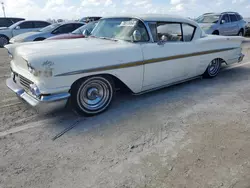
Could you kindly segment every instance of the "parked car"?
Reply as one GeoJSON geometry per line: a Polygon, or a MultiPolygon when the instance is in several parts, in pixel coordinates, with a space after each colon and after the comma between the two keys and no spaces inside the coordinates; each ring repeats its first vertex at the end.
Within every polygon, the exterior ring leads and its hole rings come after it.
{"type": "Polygon", "coordinates": [[[45,21],[31,20],[27,20],[29,21],[20,21],[14,24],[7,28],[1,28],[0,31],[0,47],[2,47],[7,44],[8,44],[10,39],[15,36],[20,34],[32,31],[38,30],[47,26],[51,24],[50,23],[45,21]]]}
{"type": "Polygon", "coordinates": [[[219,14],[215,13],[208,13],[204,14],[195,20],[199,23],[199,24],[202,29],[208,34],[221,35],[225,35],[230,36],[235,35],[244,36],[246,23],[241,15],[235,12],[224,12],[219,14]]]}
{"type": "Polygon", "coordinates": [[[246,31],[245,35],[248,36],[250,36],[250,18],[249,18],[247,19],[246,20],[247,24],[246,27],[246,31]]]}
{"type": "Polygon", "coordinates": [[[8,27],[14,24],[15,23],[26,19],[23,18],[19,18],[5,17],[0,17],[0,27],[8,27]]]}
{"type": "Polygon", "coordinates": [[[84,17],[80,19],[80,22],[83,22],[88,23],[94,21],[99,21],[97,20],[101,19],[101,17],[93,16],[91,17],[84,17]]]}
{"type": "Polygon", "coordinates": [[[117,87],[128,87],[134,94],[140,94],[202,76],[211,78],[218,75],[222,64],[225,63],[228,65],[242,61],[244,56],[241,52],[241,45],[244,39],[243,37],[230,37],[206,35],[196,22],[189,19],[164,15],[138,16],[133,17],[109,17],[101,19],[92,32],[91,37],[79,40],[71,40],[43,41],[39,43],[17,44],[5,45],[12,59],[10,64],[12,72],[12,76],[6,82],[7,86],[15,93],[33,106],[50,102],[65,102],[69,99],[73,107],[78,111],[84,114],[93,115],[100,113],[107,109],[110,105],[117,87]]]}
{"type": "Polygon", "coordinates": [[[98,22],[99,21],[95,21],[84,25],[81,27],[77,29],[71,33],[66,34],[62,34],[45,39],[48,40],[53,40],[68,39],[72,39],[83,38],[87,37],[82,33],[84,32],[91,33],[94,28],[98,22]]]}
{"type": "Polygon", "coordinates": [[[37,31],[30,32],[22,34],[12,38],[10,41],[10,43],[18,43],[36,41],[42,41],[50,37],[59,35],[67,33],[70,33],[76,29],[84,25],[84,23],[76,22],[66,22],[62,23],[56,23],[46,27],[37,31]]]}

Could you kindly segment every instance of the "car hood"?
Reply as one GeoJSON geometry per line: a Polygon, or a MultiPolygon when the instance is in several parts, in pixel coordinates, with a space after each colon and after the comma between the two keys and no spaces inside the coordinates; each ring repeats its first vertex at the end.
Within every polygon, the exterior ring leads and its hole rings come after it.
{"type": "Polygon", "coordinates": [[[14,39],[18,41],[19,40],[24,39],[28,37],[36,35],[40,35],[42,33],[40,32],[28,32],[26,33],[25,33],[18,35],[13,38],[14,39]]]}
{"type": "Polygon", "coordinates": [[[85,37],[81,34],[75,34],[70,33],[66,34],[63,34],[51,37],[46,40],[51,40],[64,39],[68,39],[79,38],[83,38],[85,37]]]}
{"type": "Polygon", "coordinates": [[[129,45],[130,43],[129,42],[119,41],[108,40],[104,39],[92,38],[81,38],[83,39],[69,40],[71,39],[63,40],[47,40],[39,42],[28,42],[24,43],[10,44],[5,46],[11,54],[16,54],[17,51],[20,56],[27,57],[32,55],[36,56],[40,56],[59,55],[63,55],[71,53],[72,54],[77,53],[81,53],[85,52],[86,53],[90,52],[103,50],[107,50],[111,48],[119,48],[119,46],[129,45]],[[125,45],[120,45],[123,44],[125,45]]]}

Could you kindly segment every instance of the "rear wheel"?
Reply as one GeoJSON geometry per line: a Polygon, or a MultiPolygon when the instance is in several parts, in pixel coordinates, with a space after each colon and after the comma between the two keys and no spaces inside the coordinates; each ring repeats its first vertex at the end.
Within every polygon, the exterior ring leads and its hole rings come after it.
{"type": "Polygon", "coordinates": [[[219,35],[219,31],[217,30],[212,33],[214,35],[219,35]]]}
{"type": "Polygon", "coordinates": [[[95,76],[80,80],[72,86],[72,92],[71,101],[74,109],[78,112],[85,115],[90,116],[98,114],[106,110],[110,105],[112,101],[114,93],[114,86],[113,81],[110,77],[106,76],[95,76]]]}
{"type": "Polygon", "coordinates": [[[202,75],[207,78],[212,78],[217,76],[220,70],[222,61],[221,59],[213,59],[215,60],[211,61],[206,70],[204,74],[202,75]]]}
{"type": "Polygon", "coordinates": [[[9,43],[9,39],[5,36],[4,35],[0,35],[0,47],[3,47],[9,43]]]}

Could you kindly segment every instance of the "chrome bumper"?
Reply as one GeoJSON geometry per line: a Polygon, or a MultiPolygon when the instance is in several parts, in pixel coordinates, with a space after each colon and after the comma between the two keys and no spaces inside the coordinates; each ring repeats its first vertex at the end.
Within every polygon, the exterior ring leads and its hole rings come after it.
{"type": "Polygon", "coordinates": [[[28,103],[33,106],[37,106],[42,103],[49,103],[53,102],[62,101],[64,100],[66,105],[67,100],[70,96],[70,94],[68,93],[62,93],[49,95],[43,96],[42,95],[39,99],[34,96],[33,95],[28,93],[21,87],[13,81],[13,78],[9,78],[6,80],[6,84],[8,88],[15,92],[17,96],[23,99],[28,103]]]}
{"type": "Polygon", "coordinates": [[[239,64],[241,62],[242,62],[245,56],[245,55],[241,53],[238,59],[239,64]]]}

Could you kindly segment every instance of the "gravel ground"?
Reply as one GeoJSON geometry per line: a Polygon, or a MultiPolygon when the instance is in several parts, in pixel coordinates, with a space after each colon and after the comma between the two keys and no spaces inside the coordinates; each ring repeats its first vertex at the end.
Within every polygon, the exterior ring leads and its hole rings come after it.
{"type": "Polygon", "coordinates": [[[243,50],[247,56],[243,63],[224,68],[220,75],[214,79],[199,79],[140,96],[133,96],[126,94],[119,94],[112,106],[107,112],[98,116],[89,118],[79,117],[66,108],[58,111],[49,110],[45,113],[30,107],[20,100],[16,98],[14,94],[5,87],[5,80],[9,74],[8,54],[4,49],[0,49],[0,115],[0,188],[7,188],[41,188],[97,187],[104,188],[110,187],[119,188],[164,188],[169,187],[186,188],[217,188],[221,187],[232,188],[250,188],[250,111],[249,107],[250,97],[250,49],[243,50]],[[58,138],[52,139],[57,135],[71,126],[75,127],[58,138]]]}

